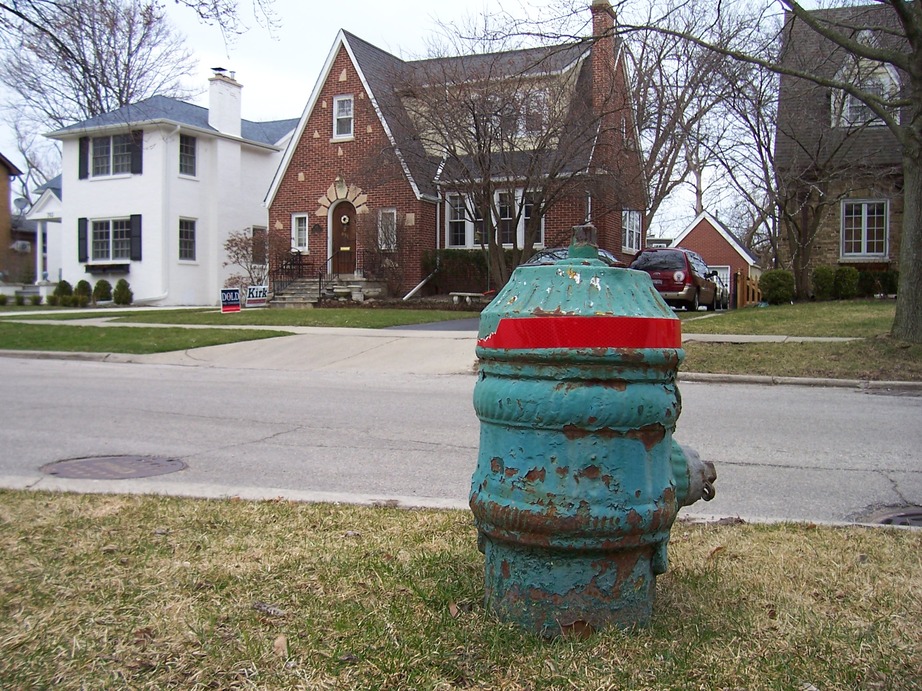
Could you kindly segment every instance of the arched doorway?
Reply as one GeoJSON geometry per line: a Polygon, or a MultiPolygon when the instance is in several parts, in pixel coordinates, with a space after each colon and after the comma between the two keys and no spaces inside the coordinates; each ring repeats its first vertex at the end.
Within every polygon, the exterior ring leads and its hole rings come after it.
{"type": "Polygon", "coordinates": [[[335,206],[332,212],[332,235],[331,240],[332,270],[333,274],[351,274],[355,272],[356,262],[356,210],[352,203],[342,202],[335,206]]]}

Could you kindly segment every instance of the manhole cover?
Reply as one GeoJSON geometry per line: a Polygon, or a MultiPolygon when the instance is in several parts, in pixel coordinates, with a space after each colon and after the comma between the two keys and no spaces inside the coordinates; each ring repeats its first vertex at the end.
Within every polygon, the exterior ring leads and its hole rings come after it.
{"type": "Polygon", "coordinates": [[[907,510],[883,517],[879,521],[880,524],[899,526],[922,527],[922,508],[915,510],[907,510]]]}
{"type": "Polygon", "coordinates": [[[187,465],[181,460],[154,456],[142,456],[120,455],[118,456],[105,456],[70,459],[48,464],[41,467],[42,472],[53,476],[72,479],[101,479],[110,480],[140,478],[169,474],[185,469],[187,465]]]}

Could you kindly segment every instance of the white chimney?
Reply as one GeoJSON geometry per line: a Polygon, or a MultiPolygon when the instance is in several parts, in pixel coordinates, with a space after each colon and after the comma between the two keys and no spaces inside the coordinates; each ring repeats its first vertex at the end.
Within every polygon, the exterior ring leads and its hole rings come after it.
{"type": "Polygon", "coordinates": [[[223,68],[212,68],[214,73],[213,77],[209,79],[209,104],[208,119],[209,125],[222,133],[238,137],[241,136],[241,95],[242,85],[235,81],[235,72],[229,72],[223,68]]]}

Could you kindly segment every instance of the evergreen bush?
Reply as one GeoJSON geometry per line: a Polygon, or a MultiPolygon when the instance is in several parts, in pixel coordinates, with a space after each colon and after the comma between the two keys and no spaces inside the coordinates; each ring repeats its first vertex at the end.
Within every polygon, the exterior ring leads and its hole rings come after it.
{"type": "Polygon", "coordinates": [[[94,302],[108,301],[112,301],[112,285],[107,279],[100,279],[95,285],[93,289],[92,296],[94,302]]]}
{"type": "Polygon", "coordinates": [[[855,298],[858,294],[859,282],[859,272],[855,267],[845,266],[840,266],[835,270],[834,285],[834,294],[837,299],[842,300],[855,298]]]}
{"type": "Polygon", "coordinates": [[[113,300],[116,305],[130,305],[133,300],[133,294],[126,279],[123,278],[118,280],[113,292],[113,300]]]}
{"type": "Polygon", "coordinates": [[[825,266],[818,266],[813,272],[812,278],[814,295],[817,300],[829,300],[833,298],[834,292],[834,287],[835,271],[833,267],[824,265],[825,266]]]}
{"type": "Polygon", "coordinates": [[[41,305],[42,301],[42,296],[40,295],[33,295],[31,296],[30,297],[30,304],[34,306],[38,306],[41,305]]]}
{"type": "Polygon", "coordinates": [[[57,283],[53,292],[53,295],[60,297],[73,295],[73,289],[71,284],[67,281],[63,279],[57,283]]]}
{"type": "Polygon", "coordinates": [[[6,306],[8,301],[8,296],[4,294],[0,294],[0,306],[6,306]]]}
{"type": "Polygon", "coordinates": [[[75,285],[73,293],[75,296],[79,295],[86,296],[88,299],[92,294],[92,288],[90,284],[87,280],[80,280],[75,285]]]}
{"type": "Polygon", "coordinates": [[[795,295],[795,283],[793,273],[790,271],[782,269],[773,269],[763,273],[759,282],[759,287],[762,293],[763,300],[771,304],[782,304],[792,302],[795,295]]]}

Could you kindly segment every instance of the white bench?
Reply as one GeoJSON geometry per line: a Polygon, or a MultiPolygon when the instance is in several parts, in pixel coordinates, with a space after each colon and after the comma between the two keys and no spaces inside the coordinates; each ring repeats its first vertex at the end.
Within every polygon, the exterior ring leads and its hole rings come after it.
{"type": "Polygon", "coordinates": [[[451,292],[449,294],[452,298],[454,304],[459,304],[462,298],[467,304],[471,304],[474,299],[482,299],[483,295],[480,293],[458,292],[451,292]]]}

